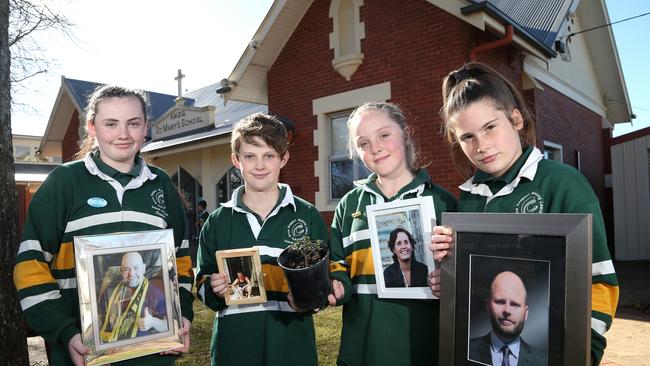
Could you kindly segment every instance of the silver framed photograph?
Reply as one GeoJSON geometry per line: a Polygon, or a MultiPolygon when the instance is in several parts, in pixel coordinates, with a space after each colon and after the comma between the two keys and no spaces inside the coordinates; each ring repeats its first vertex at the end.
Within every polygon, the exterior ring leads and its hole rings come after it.
{"type": "Polygon", "coordinates": [[[120,234],[80,236],[74,238],[76,268],[83,342],[92,352],[86,356],[86,365],[100,365],[165,351],[183,346],[179,332],[181,325],[173,230],[155,230],[120,234]]]}
{"type": "Polygon", "coordinates": [[[591,276],[591,215],[584,214],[443,213],[443,222],[454,229],[452,249],[441,265],[440,365],[502,365],[504,358],[516,359],[520,365],[544,366],[551,365],[588,365],[590,360],[591,276]]]}
{"type": "Polygon", "coordinates": [[[219,273],[225,273],[228,277],[229,288],[227,293],[224,298],[227,305],[242,304],[257,304],[266,302],[266,295],[261,267],[261,260],[258,247],[238,249],[222,250],[216,252],[216,257],[219,273]]]}
{"type": "Polygon", "coordinates": [[[367,213],[372,254],[378,297],[383,298],[434,299],[428,284],[428,274],[436,268],[433,258],[428,248],[430,241],[432,225],[435,225],[435,209],[432,197],[427,196],[367,206],[367,213]]]}

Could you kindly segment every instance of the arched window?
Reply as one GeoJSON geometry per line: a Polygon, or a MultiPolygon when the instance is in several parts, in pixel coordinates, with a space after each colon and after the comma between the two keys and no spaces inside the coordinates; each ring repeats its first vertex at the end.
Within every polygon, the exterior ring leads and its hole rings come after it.
{"type": "Polygon", "coordinates": [[[217,207],[231,199],[232,193],[234,190],[243,184],[243,180],[240,171],[236,168],[232,166],[222,177],[218,182],[216,186],[216,195],[217,199],[216,206],[217,207]]]}

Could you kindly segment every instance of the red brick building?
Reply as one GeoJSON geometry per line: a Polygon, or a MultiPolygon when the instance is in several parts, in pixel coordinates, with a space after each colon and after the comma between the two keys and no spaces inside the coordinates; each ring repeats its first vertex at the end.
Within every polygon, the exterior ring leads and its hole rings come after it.
{"type": "MultiPolygon", "coordinates": [[[[328,222],[340,197],[352,186],[352,180],[366,177],[362,164],[347,159],[345,122],[350,110],[367,101],[384,100],[400,104],[410,122],[433,180],[455,193],[462,180],[452,165],[448,145],[440,132],[441,80],[447,73],[473,59],[490,65],[504,74],[521,90],[530,106],[538,127],[537,146],[548,154],[548,158],[560,160],[581,170],[592,185],[601,202],[611,243],[613,239],[612,196],[608,147],[613,124],[630,120],[631,109],[612,32],[609,27],[575,34],[610,22],[604,0],[585,1],[445,0],[276,0],[228,79],[190,93],[187,97],[196,98],[195,106],[214,105],[217,115],[213,130],[179,138],[168,137],[145,146],[142,151],[171,175],[181,172],[200,185],[210,211],[229,197],[233,187],[241,183],[229,160],[229,134],[236,119],[220,118],[219,114],[232,109],[240,109],[236,101],[268,106],[268,110],[294,126],[290,163],[283,169],[281,180],[290,184],[295,193],[316,204],[328,222]]],[[[77,148],[80,104],[72,91],[77,81],[64,79],[41,149],[55,148],[67,161],[77,148]]],[[[168,113],[181,107],[173,105],[173,96],[168,101],[155,104],[160,107],[160,118],[151,118],[154,125],[168,113]]]]}
{"type": "Polygon", "coordinates": [[[295,144],[291,150],[292,156],[281,177],[299,195],[316,204],[328,220],[337,202],[340,180],[360,177],[352,163],[343,161],[341,143],[346,135],[344,117],[357,105],[369,100],[387,100],[399,104],[406,113],[434,181],[455,193],[462,180],[453,168],[447,143],[440,132],[441,80],[446,74],[474,57],[504,73],[523,93],[538,124],[538,146],[554,158],[576,167],[587,177],[601,201],[607,217],[611,220],[605,176],[611,172],[604,155],[614,123],[629,121],[631,110],[611,29],[606,28],[569,37],[570,33],[609,22],[604,1],[550,1],[532,5],[514,1],[406,0],[345,0],[317,1],[296,0],[275,2],[227,81],[231,89],[225,95],[227,99],[268,104],[269,111],[292,121],[295,127],[295,144]],[[508,39],[508,28],[512,29],[513,37],[508,39]]]}

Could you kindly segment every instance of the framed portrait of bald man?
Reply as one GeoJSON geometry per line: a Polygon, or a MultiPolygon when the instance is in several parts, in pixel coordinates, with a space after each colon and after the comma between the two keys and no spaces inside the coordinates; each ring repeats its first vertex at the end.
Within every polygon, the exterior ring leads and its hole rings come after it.
{"type": "Polygon", "coordinates": [[[443,213],[443,223],[453,229],[453,243],[448,255],[441,263],[440,365],[518,365],[522,366],[575,365],[588,365],[590,361],[591,295],[591,214],[513,214],[491,213],[443,213]]]}
{"type": "Polygon", "coordinates": [[[84,345],[93,351],[86,358],[87,365],[100,365],[173,349],[182,345],[180,334],[180,301],[178,293],[173,232],[169,230],[155,230],[133,233],[106,235],[80,236],[74,238],[77,282],[84,345]]]}

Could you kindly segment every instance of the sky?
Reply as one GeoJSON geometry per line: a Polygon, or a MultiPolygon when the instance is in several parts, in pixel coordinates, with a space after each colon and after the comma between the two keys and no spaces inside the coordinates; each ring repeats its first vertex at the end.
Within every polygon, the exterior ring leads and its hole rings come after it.
{"type": "MultiPolygon", "coordinates": [[[[648,65],[650,61],[650,50],[648,37],[650,37],[650,15],[649,15],[613,25],[612,27],[624,76],[630,102],[633,112],[638,117],[630,123],[615,124],[613,136],[617,136],[650,126],[650,74],[648,65]]],[[[650,2],[646,0],[606,0],[606,4],[609,14],[610,22],[614,22],[638,15],[650,12],[650,2]]]]}
{"type": "Polygon", "coordinates": [[[260,25],[273,1],[269,0],[188,0],[180,1],[158,0],[54,0],[54,6],[75,25],[71,30],[76,39],[70,40],[58,34],[39,34],[40,43],[45,49],[45,55],[57,63],[48,72],[29,79],[12,98],[17,103],[12,110],[12,134],[43,135],[61,84],[61,77],[132,87],[157,92],[176,95],[178,86],[175,78],[179,68],[185,76],[182,80],[182,90],[192,91],[217,82],[228,77],[260,25]]]}
{"type": "MultiPolygon", "coordinates": [[[[187,0],[182,2],[165,0],[111,0],[59,0],[53,4],[75,25],[71,30],[75,38],[71,40],[56,34],[39,34],[45,55],[55,63],[45,74],[40,74],[21,84],[21,90],[12,96],[15,102],[12,112],[12,134],[43,135],[61,84],[61,76],[75,79],[120,85],[176,95],[178,84],[174,79],[179,68],[183,71],[182,89],[188,91],[195,90],[228,77],[261,23],[273,0],[187,0]]],[[[650,48],[646,37],[650,36],[650,15],[614,25],[613,29],[630,102],[637,117],[632,123],[616,124],[613,135],[616,136],[650,126],[650,74],[645,66],[650,60],[650,48]]],[[[650,12],[650,0],[606,0],[611,22],[650,12]]]]}

